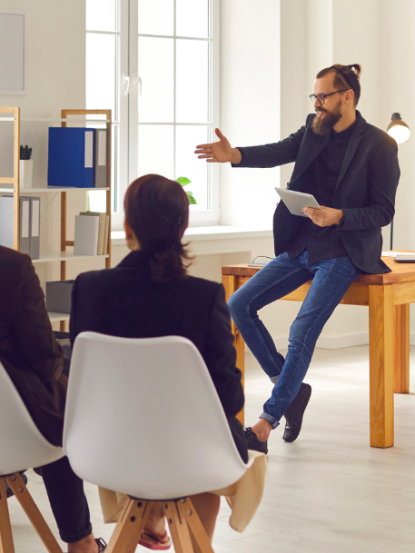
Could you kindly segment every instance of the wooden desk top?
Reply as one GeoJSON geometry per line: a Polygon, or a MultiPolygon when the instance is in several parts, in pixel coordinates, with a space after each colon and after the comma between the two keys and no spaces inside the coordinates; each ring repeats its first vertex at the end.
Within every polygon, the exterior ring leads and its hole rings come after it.
{"type": "MultiPolygon", "coordinates": [[[[369,285],[382,285],[407,282],[415,282],[415,263],[397,263],[390,257],[382,257],[382,259],[389,267],[392,271],[391,273],[379,274],[363,274],[355,281],[357,282],[369,285]]],[[[262,267],[250,267],[246,264],[242,264],[238,265],[228,265],[222,267],[222,275],[231,275],[247,277],[251,277],[259,271],[262,267]]]]}

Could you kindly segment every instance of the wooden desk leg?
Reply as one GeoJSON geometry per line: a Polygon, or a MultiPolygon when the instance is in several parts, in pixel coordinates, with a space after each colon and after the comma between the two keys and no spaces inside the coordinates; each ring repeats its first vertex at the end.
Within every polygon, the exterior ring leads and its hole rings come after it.
{"type": "Polygon", "coordinates": [[[410,347],[410,305],[407,304],[395,306],[395,321],[394,344],[394,393],[409,393],[410,383],[410,363],[409,359],[410,347]]]}
{"type": "Polygon", "coordinates": [[[392,285],[380,286],[369,286],[369,331],[370,353],[370,445],[373,447],[386,448],[394,445],[394,408],[393,387],[394,341],[393,336],[394,322],[393,290],[392,285]]]}
{"type": "MultiPolygon", "coordinates": [[[[236,351],[236,366],[242,373],[241,382],[244,391],[244,374],[245,370],[244,341],[231,318],[231,331],[235,338],[234,344],[236,351]]],[[[233,275],[222,275],[222,283],[225,289],[226,302],[230,297],[237,289],[237,277],[233,275]]],[[[244,427],[244,408],[238,413],[237,418],[244,427]]]]}

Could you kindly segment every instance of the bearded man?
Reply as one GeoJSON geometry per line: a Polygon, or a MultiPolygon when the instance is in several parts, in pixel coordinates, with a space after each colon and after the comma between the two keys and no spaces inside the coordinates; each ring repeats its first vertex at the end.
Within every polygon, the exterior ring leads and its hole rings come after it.
{"type": "Polygon", "coordinates": [[[314,93],[310,97],[316,113],[309,115],[303,127],[280,142],[261,146],[232,148],[228,140],[216,129],[219,142],[197,146],[198,157],[209,162],[231,162],[233,167],[269,168],[296,161],[288,189],[313,194],[322,209],[303,208],[304,218],[290,214],[284,203],[279,203],[274,215],[274,236],[275,258],[230,297],[229,306],[232,318],[248,346],[273,384],[272,392],[257,423],[245,431],[249,448],[267,452],[267,441],[272,430],[278,426],[281,418],[285,414],[286,423],[283,440],[293,442],[300,433],[303,415],[311,395],[311,387],[302,382],[308,369],[317,340],[325,324],[351,284],[362,273],[384,273],[390,270],[380,259],[382,246],[381,228],[393,220],[395,196],[400,174],[396,142],[381,130],[367,123],[356,108],[360,97],[360,64],[346,65],[335,64],[319,72],[314,83],[314,93]],[[258,310],[285,296],[309,280],[313,282],[290,331],[288,352],[285,358],[277,351],[271,336],[258,316],[258,310]]]}

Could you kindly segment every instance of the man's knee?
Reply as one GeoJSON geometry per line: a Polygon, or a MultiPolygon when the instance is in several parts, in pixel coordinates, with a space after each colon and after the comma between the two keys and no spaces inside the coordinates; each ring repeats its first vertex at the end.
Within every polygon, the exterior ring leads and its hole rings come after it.
{"type": "Polygon", "coordinates": [[[238,301],[238,295],[236,291],[235,293],[231,295],[228,301],[228,307],[230,311],[232,318],[235,319],[235,317],[238,317],[241,311],[241,303],[242,302],[238,301]]]}

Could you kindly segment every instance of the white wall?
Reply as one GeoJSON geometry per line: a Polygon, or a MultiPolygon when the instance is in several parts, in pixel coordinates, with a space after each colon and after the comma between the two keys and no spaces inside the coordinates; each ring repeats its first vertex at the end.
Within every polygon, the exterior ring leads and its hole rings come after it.
{"type": "MultiPolygon", "coordinates": [[[[21,118],[61,118],[61,109],[85,108],[85,0],[0,0],[0,9],[24,10],[26,14],[27,60],[27,92],[23,95],[0,95],[0,106],[21,106],[21,118]]],[[[27,144],[33,148],[32,157],[34,161],[34,186],[44,186],[47,178],[47,140],[49,123],[35,123],[21,122],[21,144],[27,144]]],[[[60,194],[55,195],[47,193],[41,195],[41,251],[60,250],[60,194]]],[[[5,176],[12,176],[12,154],[10,136],[5,141],[4,132],[0,136],[0,175],[5,176]]],[[[42,284],[47,280],[59,279],[59,263],[36,265],[42,284]]],[[[68,211],[73,214],[85,208],[85,193],[80,191],[68,195],[68,211]]],[[[83,265],[68,264],[68,278],[78,273],[83,265]]],[[[96,268],[96,264],[92,263],[88,268],[96,268]]]]}
{"type": "MultiPolygon", "coordinates": [[[[280,118],[280,46],[279,41],[280,13],[279,0],[263,0],[256,2],[249,0],[223,0],[221,6],[221,130],[234,146],[251,145],[279,140],[280,118]]],[[[227,164],[221,167],[221,204],[222,224],[256,226],[263,228],[272,228],[272,217],[276,202],[276,194],[273,188],[279,184],[279,169],[264,171],[256,169],[233,169],[227,164]]]]}

